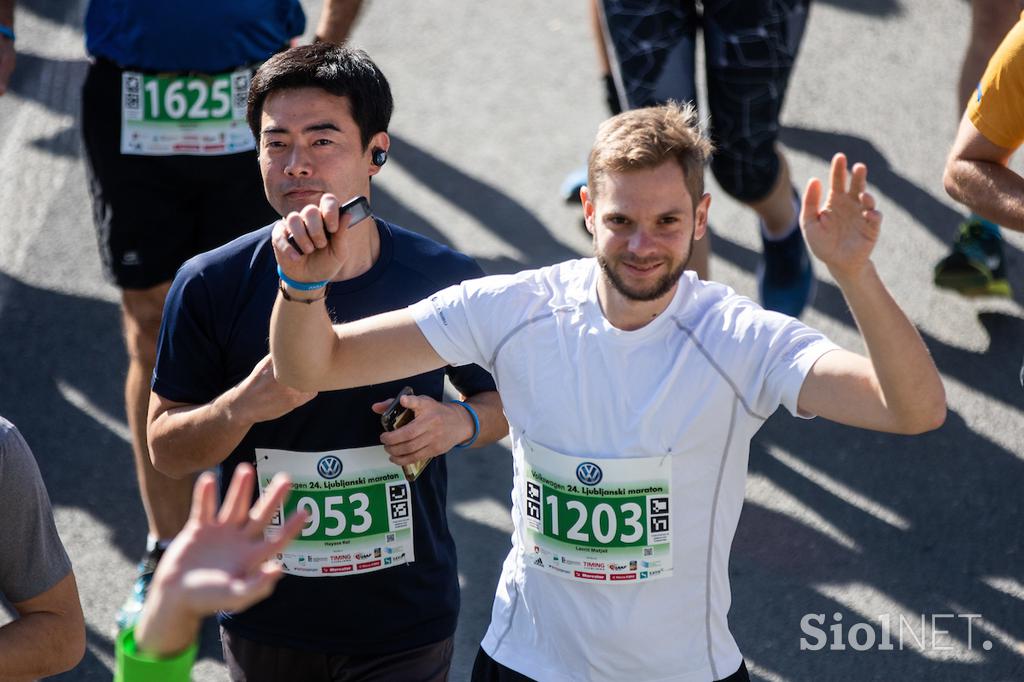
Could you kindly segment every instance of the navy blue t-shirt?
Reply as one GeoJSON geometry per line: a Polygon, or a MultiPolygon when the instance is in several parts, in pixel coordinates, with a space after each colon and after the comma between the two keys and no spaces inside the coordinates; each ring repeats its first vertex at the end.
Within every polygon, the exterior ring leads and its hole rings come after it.
{"type": "MultiPolygon", "coordinates": [[[[446,519],[446,457],[437,457],[412,484],[415,562],[351,577],[283,577],[272,596],[242,613],[221,615],[221,624],[239,636],[267,643],[339,653],[387,654],[439,641],[454,634],[460,602],[455,550],[446,519]]],[[[187,261],[177,274],[168,295],[159,340],[152,390],[170,401],[205,404],[243,380],[268,352],[269,322],[279,283],[270,239],[271,227],[265,227],[187,261]]],[[[399,381],[324,393],[277,420],[256,424],[220,467],[222,496],[238,462],[255,462],[255,447],[314,452],[380,445],[380,418],[370,407],[374,402],[393,398],[405,385],[441,401],[445,372],[458,390],[467,395],[496,389],[492,377],[480,368],[474,365],[441,369],[399,381]]],[[[417,234],[378,220],[381,248],[378,260],[364,275],[329,286],[327,305],[335,322],[349,321],[408,306],[451,284],[483,275],[474,260],[417,234]]]]}
{"type": "Polygon", "coordinates": [[[121,65],[155,71],[194,71],[212,73],[263,61],[286,46],[291,39],[302,34],[305,28],[305,17],[299,0],[184,0],[165,1],[144,0],[91,0],[85,17],[86,48],[90,54],[111,60],[121,65]]]}

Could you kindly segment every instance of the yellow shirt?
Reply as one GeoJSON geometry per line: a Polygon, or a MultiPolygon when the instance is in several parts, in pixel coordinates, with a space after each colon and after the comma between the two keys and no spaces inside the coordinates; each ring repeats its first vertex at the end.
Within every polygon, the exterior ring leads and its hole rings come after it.
{"type": "Polygon", "coordinates": [[[992,143],[1008,149],[1017,149],[1024,141],[1024,11],[1021,18],[1009,32],[991,58],[975,93],[968,102],[967,113],[974,126],[992,143]]]}

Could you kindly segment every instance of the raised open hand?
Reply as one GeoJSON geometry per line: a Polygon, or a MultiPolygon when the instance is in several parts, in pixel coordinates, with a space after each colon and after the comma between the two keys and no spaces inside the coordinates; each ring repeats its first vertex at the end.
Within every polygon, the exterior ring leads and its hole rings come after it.
{"type": "Polygon", "coordinates": [[[256,474],[248,463],[237,467],[219,514],[216,509],[216,484],[211,473],[202,473],[196,485],[189,521],[162,558],[153,585],[169,591],[184,610],[200,617],[221,610],[241,610],[268,596],[281,575],[280,567],[268,561],[298,533],[304,522],[301,514],[293,515],[272,539],[264,539],[264,531],[289,491],[290,483],[285,475],[276,476],[258,502],[250,509],[256,474]]]}
{"type": "Polygon", "coordinates": [[[270,483],[259,501],[250,509],[256,473],[251,465],[242,463],[237,467],[219,513],[216,507],[216,482],[210,472],[201,473],[195,487],[189,520],[161,559],[135,633],[135,640],[141,651],[157,656],[177,655],[194,642],[202,618],[219,610],[242,610],[267,597],[282,575],[281,567],[269,561],[299,533],[306,520],[305,514],[297,513],[287,520],[273,537],[264,538],[264,533],[289,491],[290,482],[285,474],[278,474],[270,483]]]}
{"type": "Polygon", "coordinates": [[[823,183],[815,177],[809,181],[804,193],[800,221],[806,241],[813,254],[826,265],[835,277],[856,275],[870,262],[870,256],[879,237],[882,215],[876,210],[874,197],[866,191],[867,167],[861,163],[855,164],[848,174],[846,156],[838,152],[832,159],[829,190],[824,207],[820,209],[823,183]]]}

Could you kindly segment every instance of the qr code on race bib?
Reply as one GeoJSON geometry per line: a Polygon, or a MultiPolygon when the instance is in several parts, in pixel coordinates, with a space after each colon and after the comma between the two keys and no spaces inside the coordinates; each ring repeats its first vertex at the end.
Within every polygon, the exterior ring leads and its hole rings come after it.
{"type": "Polygon", "coordinates": [[[669,497],[651,497],[649,500],[650,524],[650,530],[654,533],[663,533],[669,530],[669,497]]]}
{"type": "Polygon", "coordinates": [[[541,507],[540,503],[541,489],[539,485],[531,481],[527,481],[526,486],[526,492],[527,496],[526,505],[526,513],[528,517],[539,521],[541,518],[541,507]]]}
{"type": "Polygon", "coordinates": [[[140,77],[126,73],[123,83],[123,105],[126,110],[137,110],[141,109],[141,101],[140,97],[141,87],[140,77]]]}
{"type": "Polygon", "coordinates": [[[391,519],[398,519],[407,517],[409,514],[408,502],[399,502],[390,504],[391,519]]]}
{"type": "Polygon", "coordinates": [[[249,77],[247,73],[236,73],[233,77],[233,86],[232,88],[234,100],[233,105],[234,109],[238,109],[245,110],[247,106],[247,101],[249,86],[249,77]]]}

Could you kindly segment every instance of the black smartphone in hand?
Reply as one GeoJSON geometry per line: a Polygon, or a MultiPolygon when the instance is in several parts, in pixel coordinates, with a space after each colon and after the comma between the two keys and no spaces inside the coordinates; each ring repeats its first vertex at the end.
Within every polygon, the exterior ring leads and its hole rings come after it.
{"type": "MultiPolygon", "coordinates": [[[[350,199],[341,206],[339,210],[339,220],[341,215],[348,213],[350,216],[349,229],[358,223],[367,218],[372,216],[372,212],[366,196],[359,195],[350,199]]],[[[330,232],[327,236],[330,237],[330,232]]]]}
{"type": "Polygon", "coordinates": [[[410,410],[401,406],[400,400],[403,396],[414,395],[414,391],[411,387],[405,386],[399,393],[397,397],[393,399],[381,417],[381,424],[385,431],[393,431],[406,424],[414,418],[414,413],[410,410]]]}
{"type": "MultiPolygon", "coordinates": [[[[385,431],[394,431],[411,422],[416,417],[412,410],[402,407],[400,403],[401,397],[414,394],[414,390],[406,385],[381,416],[381,424],[385,431]]],[[[431,459],[425,459],[402,467],[405,478],[412,483],[426,467],[431,459]]]]}
{"type": "MultiPolygon", "coordinates": [[[[346,213],[350,214],[349,229],[365,219],[372,216],[372,211],[366,197],[361,195],[349,199],[339,209],[339,218],[346,213]]],[[[305,255],[305,253],[294,239],[292,235],[288,235],[287,240],[292,247],[301,254],[305,255]]],[[[326,232],[327,238],[331,239],[332,233],[326,232]]]]}

